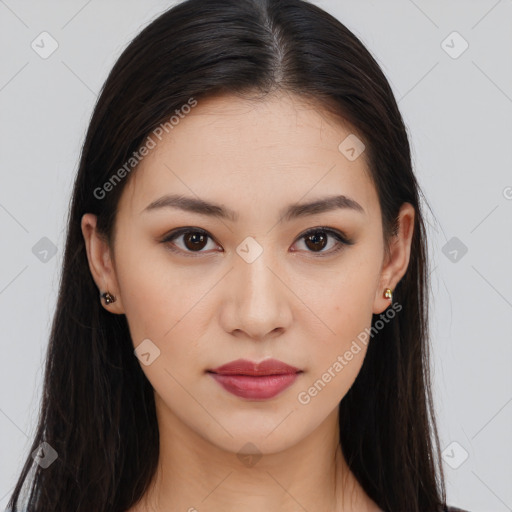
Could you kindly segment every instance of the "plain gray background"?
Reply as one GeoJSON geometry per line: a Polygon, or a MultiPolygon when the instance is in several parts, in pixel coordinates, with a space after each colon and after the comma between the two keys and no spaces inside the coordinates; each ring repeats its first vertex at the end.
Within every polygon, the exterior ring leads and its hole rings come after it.
{"type": "MultiPolygon", "coordinates": [[[[446,470],[449,503],[477,512],[512,511],[512,272],[512,0],[435,1],[419,0],[370,1],[326,0],[313,2],[333,14],[358,36],[380,63],[392,86],[410,134],[416,173],[435,216],[428,215],[432,282],[432,338],[435,394],[446,470]]],[[[42,368],[58,287],[68,204],[81,146],[98,91],[119,54],[140,29],[175,2],[165,1],[103,0],[32,1],[0,0],[0,110],[1,172],[0,201],[0,320],[2,355],[0,377],[0,508],[4,508],[26,455],[35,428],[42,387],[42,368]],[[51,43],[46,30],[59,46],[48,58],[43,58],[30,46],[34,41],[49,50],[51,43]],[[41,256],[41,244],[57,249],[41,256]]]]}

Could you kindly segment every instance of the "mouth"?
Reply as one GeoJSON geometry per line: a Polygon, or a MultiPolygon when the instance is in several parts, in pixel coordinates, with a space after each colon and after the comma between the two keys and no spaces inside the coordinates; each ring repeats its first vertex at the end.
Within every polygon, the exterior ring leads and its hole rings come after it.
{"type": "Polygon", "coordinates": [[[265,400],[276,396],[292,385],[299,375],[304,372],[300,369],[275,359],[268,359],[258,363],[246,360],[240,359],[226,364],[214,369],[207,371],[217,383],[221,385],[225,390],[236,396],[247,399],[258,400],[265,400]]]}

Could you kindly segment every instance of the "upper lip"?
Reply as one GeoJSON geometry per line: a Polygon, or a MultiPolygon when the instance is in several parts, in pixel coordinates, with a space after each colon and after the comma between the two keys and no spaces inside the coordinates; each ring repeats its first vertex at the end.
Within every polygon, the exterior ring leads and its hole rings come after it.
{"type": "Polygon", "coordinates": [[[238,359],[208,371],[218,374],[225,375],[242,375],[257,376],[276,375],[291,374],[300,372],[301,370],[276,359],[267,359],[259,363],[243,359],[238,359]]]}

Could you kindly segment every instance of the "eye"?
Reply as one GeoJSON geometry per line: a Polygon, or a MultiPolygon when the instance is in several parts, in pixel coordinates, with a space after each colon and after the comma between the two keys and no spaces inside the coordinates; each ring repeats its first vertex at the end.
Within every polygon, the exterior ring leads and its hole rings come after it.
{"type": "Polygon", "coordinates": [[[172,232],[163,239],[161,243],[167,243],[171,251],[187,255],[193,255],[190,253],[206,252],[202,250],[207,246],[207,241],[212,237],[205,231],[199,228],[185,227],[172,232]],[[182,238],[182,243],[181,248],[175,241],[176,240],[182,238]]]}
{"type": "MultiPolygon", "coordinates": [[[[322,227],[319,227],[310,229],[301,235],[297,240],[303,240],[307,248],[306,252],[318,253],[321,256],[333,254],[339,251],[346,245],[353,245],[354,242],[348,239],[345,235],[338,231],[330,228],[322,227]],[[330,250],[324,250],[329,244],[329,239],[331,239],[330,250]]],[[[208,245],[208,239],[213,240],[211,236],[205,231],[199,228],[187,227],[182,227],[168,234],[161,242],[167,244],[170,250],[188,256],[194,256],[194,253],[207,252],[204,250],[208,245]],[[178,244],[174,241],[182,239],[181,244],[178,244]]],[[[296,252],[296,250],[291,251],[296,252]]]]}
{"type": "Polygon", "coordinates": [[[304,243],[308,249],[307,252],[319,253],[321,256],[334,254],[341,250],[346,245],[353,245],[354,242],[350,240],[342,233],[330,228],[322,227],[317,227],[309,230],[301,235],[298,240],[304,239],[304,243]],[[333,239],[329,250],[324,250],[329,244],[329,238],[333,239]]]}

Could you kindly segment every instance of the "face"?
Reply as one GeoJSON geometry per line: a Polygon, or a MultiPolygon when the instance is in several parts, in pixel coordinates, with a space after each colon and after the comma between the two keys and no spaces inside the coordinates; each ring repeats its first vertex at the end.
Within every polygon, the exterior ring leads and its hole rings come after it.
{"type": "Polygon", "coordinates": [[[354,130],[310,104],[283,94],[260,102],[225,96],[203,100],[159,141],[129,178],[118,207],[113,250],[104,255],[86,225],[93,218],[84,216],[83,227],[92,271],[99,288],[113,292],[118,300],[105,308],[112,312],[126,315],[134,347],[140,347],[141,367],[154,388],[158,415],[221,448],[237,453],[246,443],[252,443],[263,453],[273,453],[300,442],[332,416],[361,369],[367,346],[361,334],[371,327],[372,313],[383,313],[390,303],[382,294],[386,286],[393,289],[407,268],[413,211],[409,204],[402,211],[403,238],[397,242],[389,260],[385,258],[379,201],[369,175],[364,151],[357,159],[349,158],[338,147],[354,130]],[[241,359],[256,363],[272,358],[295,368],[297,373],[272,364],[267,373],[285,373],[278,376],[232,376],[210,373],[224,364],[241,359]]]}

